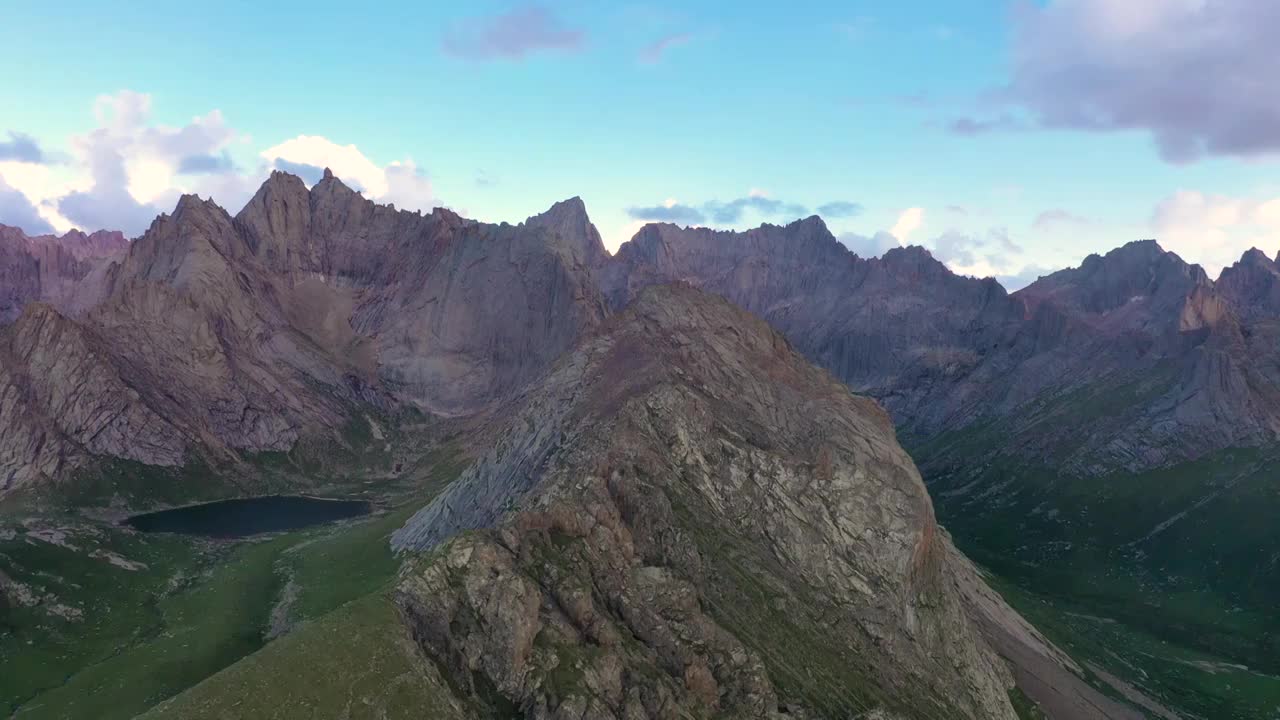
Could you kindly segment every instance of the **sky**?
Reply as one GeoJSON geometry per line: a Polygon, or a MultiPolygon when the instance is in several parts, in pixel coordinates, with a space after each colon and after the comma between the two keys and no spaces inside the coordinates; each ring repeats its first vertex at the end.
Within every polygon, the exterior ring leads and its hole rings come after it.
{"type": "Polygon", "coordinates": [[[997,277],[1010,289],[1134,239],[1152,238],[1215,275],[1253,245],[1274,256],[1280,245],[1280,59],[1271,42],[1280,34],[1280,4],[1269,0],[905,0],[901,2],[491,2],[275,3],[43,2],[5,0],[0,50],[0,221],[36,233],[110,228],[135,236],[190,191],[237,212],[274,167],[315,182],[324,166],[374,200],[426,211],[440,205],[481,220],[517,222],[567,197],[580,196],[611,251],[649,221],[741,229],[819,214],[842,242],[864,257],[904,244],[923,245],[958,273],[997,277]]]}

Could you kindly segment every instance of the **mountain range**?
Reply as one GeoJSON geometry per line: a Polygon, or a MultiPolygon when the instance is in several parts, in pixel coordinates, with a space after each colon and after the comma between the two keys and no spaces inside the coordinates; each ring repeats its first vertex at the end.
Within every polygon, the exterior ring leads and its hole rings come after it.
{"type": "MultiPolygon", "coordinates": [[[[1015,717],[1014,685],[1053,717],[1139,717],[1083,679],[1098,678],[1011,610],[935,521],[933,505],[964,551],[1026,587],[1053,586],[1059,597],[1109,606],[1132,601],[1128,584],[1082,593],[1052,569],[1083,582],[1118,573],[1140,587],[1167,586],[1263,618],[1243,631],[1200,637],[1228,612],[1187,622],[1181,610],[1142,600],[1143,629],[1266,671],[1278,628],[1264,609],[1280,597],[1272,531],[1252,525],[1241,544],[1204,542],[1203,535],[1231,530],[1217,504],[1241,502],[1280,431],[1280,265],[1254,250],[1214,280],[1149,239],[1131,243],[1008,294],[995,280],[958,276],[919,246],[862,259],[840,243],[818,217],[738,233],[649,224],[611,256],[576,197],[516,225],[476,223],[441,207],[426,215],[372,203],[328,172],[313,186],[277,170],[237,215],[190,194],[130,243],[116,232],[33,237],[0,225],[0,503],[47,502],[115,462],[174,469],[223,468],[341,436],[354,420],[447,423],[475,463],[391,536],[394,547],[417,557],[404,566],[394,601],[414,640],[458,701],[496,714],[509,705],[532,717],[678,717],[713,711],[737,717],[1015,717]],[[1196,543],[1192,562],[1143,546],[1152,534],[1196,543]],[[1142,496],[1192,466],[1177,494],[1142,496]],[[1134,526],[1095,527],[1094,518],[1127,512],[1134,526]]],[[[209,473],[186,472],[180,482],[218,484],[209,473]]],[[[119,494],[112,501],[135,508],[148,502],[119,494]]]]}
{"type": "Polygon", "coordinates": [[[649,224],[610,257],[576,197],[516,226],[471,222],[441,208],[427,216],[375,205],[328,174],[310,190],[296,177],[276,171],[238,216],[190,195],[131,244],[116,232],[28,238],[14,227],[0,230],[0,273],[4,277],[7,369],[38,386],[7,403],[4,424],[44,440],[6,444],[0,471],[6,490],[75,467],[90,455],[113,455],[155,464],[181,463],[191,447],[256,450],[288,448],[306,430],[337,425],[344,403],[409,404],[437,414],[471,414],[525,385],[578,338],[649,285],[679,280],[726,297],[778,327],[808,358],[887,406],[906,438],[928,438],[983,422],[1034,415],[1033,428],[1018,427],[1000,451],[1052,463],[1072,474],[1097,474],[1120,468],[1134,472],[1193,459],[1221,448],[1271,443],[1280,431],[1280,405],[1273,325],[1280,315],[1277,262],[1253,250],[1215,281],[1151,241],[1134,242],[1008,294],[995,281],[956,276],[921,247],[894,248],[880,258],[861,259],[839,243],[818,218],[738,233],[649,224]],[[126,411],[103,415],[91,406],[64,407],[42,383],[66,388],[72,357],[81,374],[89,364],[135,388],[126,411]],[[1090,403],[1112,406],[1086,426],[1054,420],[1090,403]],[[168,441],[111,439],[162,425],[168,441]],[[149,395],[145,389],[159,385],[195,394],[187,399],[149,395]],[[56,361],[47,355],[54,335],[64,344],[56,361]]]}

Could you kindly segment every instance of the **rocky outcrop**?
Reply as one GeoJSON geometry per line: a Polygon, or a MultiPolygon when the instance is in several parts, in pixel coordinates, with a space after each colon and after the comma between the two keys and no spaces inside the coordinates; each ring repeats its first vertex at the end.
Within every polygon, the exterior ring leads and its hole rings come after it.
{"type": "MultiPolygon", "coordinates": [[[[777,332],[729,303],[687,287],[667,286],[646,290],[599,334],[560,361],[546,378],[502,414],[498,445],[392,537],[395,547],[426,552],[405,566],[397,599],[419,645],[476,701],[530,718],[648,718],[708,715],[757,718],[846,716],[1012,718],[1009,671],[970,617],[976,602],[958,587],[985,587],[936,526],[930,501],[912,462],[898,445],[888,417],[873,401],[852,395],[837,379],[805,362],[777,332]]],[[[1017,616],[988,590],[982,602],[999,606],[1002,628],[1017,616]]],[[[1042,639],[1035,639],[1041,658],[1055,657],[1042,639]]]]}
{"type": "Polygon", "coordinates": [[[108,346],[88,330],[44,304],[30,304],[16,322],[0,334],[0,425],[5,431],[0,434],[0,491],[6,492],[40,479],[57,478],[92,455],[116,456],[155,465],[180,465],[184,454],[184,437],[171,423],[147,405],[140,393],[131,386],[130,368],[118,366],[108,346]]]}
{"type": "Polygon", "coordinates": [[[1258,321],[1280,317],[1280,265],[1274,260],[1255,248],[1247,251],[1237,263],[1223,270],[1215,287],[1244,321],[1258,321]]]}
{"type": "Polygon", "coordinates": [[[62,236],[45,235],[29,237],[18,228],[0,225],[0,325],[14,321],[29,302],[44,302],[53,304],[65,312],[79,313],[101,299],[105,283],[103,279],[111,262],[122,257],[128,248],[128,242],[120,232],[98,231],[88,235],[74,229],[62,236]]]}

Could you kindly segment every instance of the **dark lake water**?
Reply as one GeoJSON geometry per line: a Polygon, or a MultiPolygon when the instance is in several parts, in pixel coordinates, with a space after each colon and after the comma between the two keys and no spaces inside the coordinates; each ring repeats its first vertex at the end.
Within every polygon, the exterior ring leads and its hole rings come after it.
{"type": "Polygon", "coordinates": [[[273,532],[285,531],[368,514],[371,510],[370,503],[363,501],[331,500],[300,496],[268,496],[264,497],[219,501],[132,516],[126,520],[129,525],[142,532],[167,532],[223,538],[235,538],[273,532]]]}

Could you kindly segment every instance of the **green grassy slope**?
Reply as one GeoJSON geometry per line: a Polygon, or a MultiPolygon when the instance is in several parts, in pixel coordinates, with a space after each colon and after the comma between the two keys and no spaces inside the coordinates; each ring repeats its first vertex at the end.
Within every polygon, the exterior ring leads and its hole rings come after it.
{"type": "Polygon", "coordinates": [[[996,425],[940,437],[912,449],[926,475],[939,517],[965,553],[1010,583],[1004,591],[1017,608],[1075,654],[1128,681],[1173,709],[1202,718],[1272,718],[1280,714],[1280,615],[1280,550],[1280,486],[1273,468],[1280,467],[1280,448],[1226,450],[1193,462],[1140,474],[1119,473],[1089,478],[1065,477],[1047,468],[1003,460],[965,466],[964,458],[995,457],[1002,433],[996,425]]]}
{"type": "MultiPolygon", "coordinates": [[[[261,649],[269,638],[386,588],[400,565],[389,549],[388,535],[455,477],[462,463],[455,453],[443,449],[413,457],[410,471],[367,482],[358,477],[337,488],[374,500],[384,510],[370,517],[233,543],[170,535],[141,535],[91,513],[50,512],[42,502],[10,505],[0,520],[0,585],[0,647],[0,710],[24,718],[131,718],[261,649]]],[[[98,494],[90,484],[76,488],[92,497],[164,505],[172,493],[154,473],[132,483],[106,484],[98,494]]],[[[285,472],[261,472],[262,477],[282,478],[285,472]]]]}
{"type": "Polygon", "coordinates": [[[271,718],[282,720],[391,720],[429,718],[459,720],[468,717],[436,670],[415,650],[385,593],[376,592],[342,606],[319,619],[305,623],[296,630],[140,717],[144,720],[221,720],[271,718]]]}

